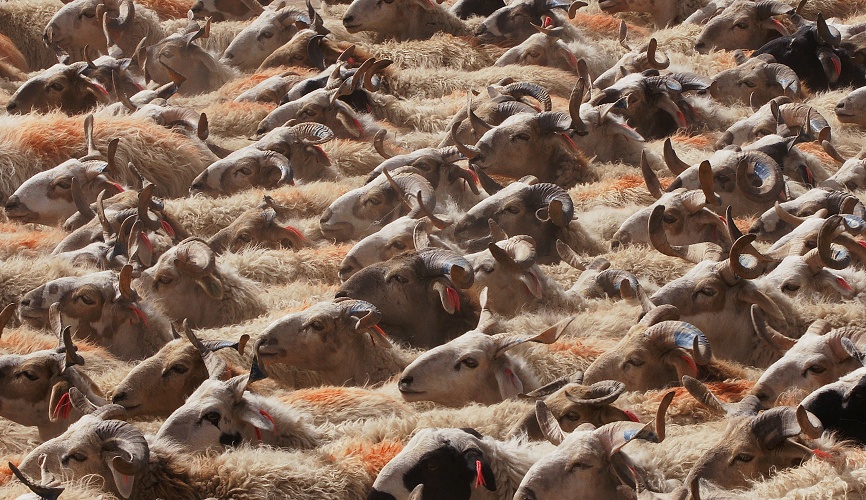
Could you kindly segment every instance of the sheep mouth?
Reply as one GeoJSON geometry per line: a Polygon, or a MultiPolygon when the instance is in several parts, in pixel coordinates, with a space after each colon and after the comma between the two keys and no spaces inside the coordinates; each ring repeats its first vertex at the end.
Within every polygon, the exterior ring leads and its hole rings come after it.
{"type": "Polygon", "coordinates": [[[33,222],[37,220],[37,214],[34,212],[24,207],[8,207],[4,209],[7,217],[21,223],[26,223],[33,222]]]}
{"type": "Polygon", "coordinates": [[[615,8],[618,4],[618,0],[600,0],[599,3],[599,8],[602,10],[606,10],[615,8]]]}
{"type": "Polygon", "coordinates": [[[286,349],[282,348],[276,348],[260,347],[256,350],[256,354],[260,359],[265,358],[284,357],[286,354],[286,349]]]}
{"type": "Polygon", "coordinates": [[[401,388],[398,388],[399,392],[404,395],[416,395],[423,394],[426,392],[424,391],[417,391],[400,387],[401,388]]]}

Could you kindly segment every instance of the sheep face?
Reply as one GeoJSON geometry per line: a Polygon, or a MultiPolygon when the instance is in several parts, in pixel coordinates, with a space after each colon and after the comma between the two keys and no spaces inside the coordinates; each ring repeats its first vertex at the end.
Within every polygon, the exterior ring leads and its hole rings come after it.
{"type": "Polygon", "coordinates": [[[218,253],[229,251],[236,252],[247,246],[254,245],[258,247],[277,249],[283,248],[294,249],[302,248],[308,245],[307,240],[299,230],[291,226],[281,226],[276,221],[277,214],[273,208],[257,208],[242,213],[236,220],[213,236],[209,241],[211,248],[218,253]]]}
{"type": "Polygon", "coordinates": [[[568,23],[564,16],[558,16],[553,9],[558,8],[566,9],[568,4],[558,2],[554,0],[521,0],[500,8],[488,16],[480,26],[476,35],[480,42],[489,44],[504,42],[518,44],[524,41],[537,31],[531,24],[542,25],[543,15],[557,18],[554,24],[558,26],[563,26],[568,23]]]}
{"type": "Polygon", "coordinates": [[[48,483],[54,478],[81,478],[87,476],[94,476],[102,479],[104,488],[112,494],[127,498],[131,495],[135,484],[135,476],[139,473],[143,473],[149,458],[149,448],[142,434],[130,424],[117,420],[104,420],[96,415],[85,415],[61,435],[45,442],[33,449],[20,464],[19,468],[26,476],[48,483]]]}
{"type": "Polygon", "coordinates": [[[587,102],[581,105],[579,113],[582,121],[587,127],[587,135],[570,134],[571,138],[577,147],[588,157],[595,157],[596,161],[607,162],[618,161],[638,166],[645,143],[643,137],[627,124],[622,116],[608,112],[610,108],[605,109],[605,106],[593,106],[587,102]]]}
{"type": "Polygon", "coordinates": [[[453,253],[439,249],[429,249],[421,252],[398,256],[389,261],[374,264],[363,269],[347,280],[339,289],[336,296],[358,299],[371,303],[382,313],[381,327],[388,335],[405,341],[416,347],[432,347],[443,343],[459,334],[471,330],[477,320],[467,296],[457,289],[465,289],[471,286],[473,278],[471,265],[463,258],[453,253]]]}
{"type": "MultiPolygon", "coordinates": [[[[763,290],[787,295],[793,298],[814,295],[824,300],[837,301],[853,298],[857,292],[844,276],[853,277],[848,272],[842,273],[826,269],[817,249],[812,249],[805,256],[793,255],[786,257],[769,273],[754,280],[755,285],[763,290]]],[[[860,277],[858,272],[855,277],[860,277]]]]}
{"type": "Polygon", "coordinates": [[[835,113],[838,120],[842,123],[852,123],[861,126],[866,126],[866,89],[856,89],[838,102],[835,109],[835,113]]]}
{"type": "Polygon", "coordinates": [[[488,296],[491,302],[490,307],[491,311],[504,317],[512,317],[522,308],[535,304],[542,300],[545,292],[541,279],[546,277],[535,261],[536,251],[534,241],[529,236],[516,236],[488,246],[487,250],[465,256],[475,271],[475,279],[470,293],[475,297],[479,296],[484,288],[488,288],[488,296]]]}
{"type": "MultiPolygon", "coordinates": [[[[502,340],[479,331],[470,331],[447,343],[429,350],[408,365],[401,375],[398,387],[404,399],[408,401],[431,401],[448,407],[460,407],[473,402],[493,404],[523,392],[524,384],[518,373],[523,371],[519,361],[505,354],[506,345],[502,340]]],[[[535,382],[526,379],[527,385],[535,382]]]]}
{"type": "Polygon", "coordinates": [[[183,33],[173,34],[148,47],[147,52],[146,70],[152,80],[160,84],[166,84],[176,81],[177,77],[174,72],[179,72],[185,79],[184,83],[178,88],[178,93],[182,95],[193,95],[208,92],[218,88],[229,79],[229,72],[216,61],[210,54],[193,41],[205,35],[209,27],[199,28],[194,24],[183,33]]]}
{"type": "Polygon", "coordinates": [[[571,224],[573,216],[573,204],[569,195],[561,188],[552,184],[542,183],[531,185],[515,181],[494,195],[483,200],[473,207],[455,225],[454,233],[456,241],[461,241],[466,250],[472,252],[482,251],[492,241],[488,221],[492,219],[506,234],[527,235],[535,241],[540,263],[557,262],[553,248],[557,235],[571,224]]]}
{"type": "Polygon", "coordinates": [[[576,58],[568,46],[558,37],[540,33],[536,33],[528,38],[519,45],[510,49],[495,62],[494,66],[505,66],[510,64],[527,65],[547,66],[569,71],[575,71],[577,66],[576,58]]]}
{"type": "MultiPolygon", "coordinates": [[[[814,391],[837,380],[841,377],[862,367],[862,363],[846,348],[844,338],[857,342],[864,332],[856,328],[845,328],[826,333],[830,326],[819,320],[777,361],[768,367],[751,391],[766,406],[772,406],[781,394],[794,392],[800,395],[814,391]]],[[[793,339],[786,339],[793,343],[793,339]]]]}
{"type": "MultiPolygon", "coordinates": [[[[538,114],[521,113],[508,118],[499,125],[486,132],[476,144],[478,155],[472,158],[473,163],[481,167],[488,173],[518,179],[527,175],[535,175],[542,182],[560,182],[559,162],[578,163],[578,151],[568,137],[564,136],[571,126],[571,120],[566,113],[546,112],[538,114]]],[[[578,179],[569,179],[574,183],[578,179]]]]}
{"type": "Polygon", "coordinates": [[[829,177],[825,182],[827,187],[838,189],[845,188],[852,191],[860,190],[866,186],[866,160],[854,157],[846,160],[836,173],[829,177]]]}
{"type": "Polygon", "coordinates": [[[71,386],[91,395],[98,395],[98,390],[95,384],[85,375],[73,367],[65,368],[66,357],[62,348],[33,352],[26,355],[7,355],[0,357],[0,381],[2,385],[0,392],[0,416],[25,426],[38,426],[43,438],[52,437],[62,432],[77,414],[63,413],[69,403],[62,399],[71,386]]]}
{"type": "Polygon", "coordinates": [[[349,33],[355,33],[363,31],[369,31],[378,33],[384,37],[408,40],[423,37],[424,33],[413,33],[408,25],[416,25],[433,11],[440,11],[444,9],[431,1],[423,0],[392,0],[388,1],[364,0],[353,0],[349,7],[343,15],[342,24],[349,33]]]}
{"type": "Polygon", "coordinates": [[[195,19],[204,19],[210,17],[214,22],[247,20],[255,17],[256,12],[241,0],[197,0],[190,9],[193,14],[195,19]]]}
{"type": "Polygon", "coordinates": [[[730,243],[726,238],[727,230],[721,219],[707,207],[707,200],[701,191],[680,188],[669,193],[665,193],[653,204],[636,212],[627,218],[612,237],[611,246],[614,249],[634,244],[649,244],[651,236],[648,227],[649,220],[654,210],[663,207],[663,230],[672,245],[683,245],[705,241],[719,242],[725,245],[730,243]]]}
{"type": "Polygon", "coordinates": [[[381,176],[369,183],[346,193],[334,201],[325,211],[320,219],[320,228],[326,239],[341,241],[368,236],[403,215],[415,216],[420,212],[421,204],[429,210],[434,209],[436,204],[433,195],[433,188],[423,177],[412,173],[401,173],[393,177],[394,183],[400,187],[402,193],[397,191],[387,178],[381,176]],[[408,200],[402,197],[404,192],[412,196],[408,200]],[[417,193],[420,197],[421,202],[415,197],[417,193]]]}
{"type": "Polygon", "coordinates": [[[128,28],[135,16],[135,8],[132,0],[75,0],[67,3],[53,16],[44,30],[43,39],[46,44],[57,52],[64,52],[72,56],[74,62],[84,60],[83,50],[85,46],[103,53],[107,53],[107,45],[102,16],[98,11],[105,10],[106,24],[114,31],[122,31],[128,28]]]}
{"type": "MultiPolygon", "coordinates": [[[[842,204],[853,204],[853,214],[862,218],[866,213],[861,203],[849,193],[842,191],[837,191],[827,188],[815,188],[796,198],[780,204],[780,209],[787,213],[805,220],[795,227],[789,222],[779,218],[778,212],[775,208],[769,209],[760,216],[750,227],[749,232],[757,234],[758,241],[777,241],[769,251],[780,250],[787,242],[817,231],[820,227],[817,223],[817,219],[812,220],[811,216],[815,215],[820,209],[826,209],[829,215],[838,214],[842,209],[842,204]]],[[[805,237],[805,240],[814,242],[817,238],[805,237]]],[[[810,249],[815,247],[816,243],[804,247],[810,249]]]]}
{"type": "Polygon", "coordinates": [[[48,323],[49,306],[58,301],[69,292],[81,286],[89,284],[95,284],[99,286],[114,279],[114,273],[110,271],[104,271],[80,277],[66,277],[53,280],[26,293],[18,306],[18,313],[22,320],[34,327],[42,327],[48,323]]]}
{"type": "Polygon", "coordinates": [[[812,393],[803,401],[802,406],[808,411],[818,417],[825,428],[836,432],[840,439],[852,439],[861,443],[866,442],[866,438],[863,415],[866,414],[866,406],[864,402],[866,398],[866,379],[864,379],[865,369],[861,368],[843,377],[840,381],[826,385],[812,393]]]}
{"type": "Polygon", "coordinates": [[[779,407],[768,410],[758,416],[742,416],[729,418],[728,425],[721,439],[698,459],[688,477],[698,476],[726,489],[746,487],[749,481],[770,476],[773,471],[798,466],[812,455],[810,449],[800,442],[800,428],[795,417],[783,423],[783,418],[787,412],[793,413],[794,409],[790,407],[779,407]]]}
{"type": "Polygon", "coordinates": [[[189,319],[192,324],[201,327],[212,324],[219,319],[213,313],[224,297],[223,272],[216,266],[214,253],[206,243],[200,240],[188,239],[162,254],[156,264],[142,273],[138,288],[145,297],[165,312],[167,316],[173,320],[189,319]]]}
{"type": "Polygon", "coordinates": [[[621,484],[615,475],[609,472],[612,466],[604,447],[596,435],[596,431],[576,430],[567,436],[554,451],[534,464],[524,477],[515,495],[515,500],[529,500],[535,498],[565,498],[570,492],[578,491],[594,498],[617,498],[617,487],[621,484]]]}
{"type": "Polygon", "coordinates": [[[801,88],[799,79],[794,71],[784,65],[773,62],[771,57],[750,59],[736,67],[721,72],[715,75],[709,89],[710,93],[714,99],[725,102],[756,103],[762,106],[777,96],[787,96],[796,100],[800,95],[801,88]]]}
{"type": "Polygon", "coordinates": [[[53,168],[36,174],[24,182],[7,201],[6,208],[7,217],[21,222],[42,224],[53,226],[63,222],[77,211],[73,195],[73,178],[80,188],[84,199],[88,201],[95,200],[99,192],[105,189],[113,191],[117,189],[117,185],[107,179],[104,173],[107,163],[100,161],[71,159],[53,168]]]}
{"type": "Polygon", "coordinates": [[[779,356],[763,346],[758,350],[755,346],[760,344],[751,322],[749,304],[756,304],[776,321],[786,325],[787,320],[778,304],[787,302],[776,294],[771,297],[760,291],[749,281],[741,279],[731,271],[729,262],[702,261],[681,277],[670,282],[658,290],[650,299],[656,305],[668,304],[677,307],[681,314],[680,319],[692,324],[705,334],[714,346],[718,357],[766,367],[779,356]],[[731,332],[737,332],[739,341],[732,342],[731,332]]]}
{"type": "Polygon", "coordinates": [[[598,357],[587,369],[584,378],[587,383],[593,383],[605,380],[617,380],[623,382],[628,391],[643,391],[662,388],[681,379],[683,375],[697,376],[699,365],[705,365],[709,362],[710,354],[709,342],[700,330],[688,323],[677,321],[663,321],[648,328],[643,325],[637,325],[612,349],[598,357]]]}
{"type": "Polygon", "coordinates": [[[208,373],[200,354],[194,346],[184,339],[178,339],[164,345],[157,353],[141,362],[132,369],[113,391],[110,397],[111,402],[125,407],[127,417],[145,415],[167,417],[184,403],[187,398],[208,378],[208,373]]]}
{"type": "Polygon", "coordinates": [[[424,498],[447,498],[455,500],[468,500],[473,494],[473,485],[481,485],[489,491],[495,491],[497,487],[491,463],[493,459],[488,438],[484,437],[473,429],[443,429],[429,428],[420,430],[406,445],[379,473],[367,498],[373,500],[408,499],[410,494],[418,485],[423,484],[424,498]],[[478,478],[479,470],[482,477],[478,478]]]}
{"type": "Polygon", "coordinates": [[[290,41],[298,31],[295,23],[299,21],[308,25],[312,22],[306,14],[293,7],[284,7],[279,9],[267,8],[251,23],[246,26],[232,41],[225,50],[221,59],[222,63],[243,70],[254,70],[275,50],[290,41]]]}
{"type": "Polygon", "coordinates": [[[288,159],[281,154],[271,151],[265,151],[253,146],[248,146],[232,153],[226,157],[213,163],[194,179],[190,187],[190,194],[194,196],[200,194],[211,197],[224,196],[230,195],[247,189],[256,188],[274,189],[282,185],[293,185],[293,171],[288,159]]]}
{"type": "Polygon", "coordinates": [[[279,363],[297,367],[303,369],[327,372],[340,370],[355,363],[363,346],[367,342],[365,330],[374,328],[382,314],[373,305],[362,301],[347,300],[338,302],[323,302],[301,312],[288,315],[268,326],[257,341],[255,349],[257,358],[262,364],[279,363]]]}
{"type": "Polygon", "coordinates": [[[694,49],[701,53],[708,53],[712,48],[729,50],[738,49],[758,49],[769,41],[782,35],[788,35],[787,30],[771,16],[791,13],[793,8],[781,2],[771,1],[760,4],[745,0],[737,0],[708,22],[699,36],[694,49]]]}
{"type": "Polygon", "coordinates": [[[88,68],[86,63],[75,63],[71,65],[57,64],[40,73],[23,84],[12,96],[6,106],[7,111],[11,114],[25,114],[33,111],[43,113],[58,109],[70,115],[83,113],[95,107],[99,103],[104,103],[109,101],[107,90],[101,85],[90,79],[86,74],[88,68]]]}

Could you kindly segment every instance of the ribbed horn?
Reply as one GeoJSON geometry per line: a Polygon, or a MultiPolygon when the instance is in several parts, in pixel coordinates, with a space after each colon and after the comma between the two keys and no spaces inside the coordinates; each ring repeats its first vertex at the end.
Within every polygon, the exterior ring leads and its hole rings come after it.
{"type": "Polygon", "coordinates": [[[387,129],[381,129],[376,132],[374,139],[374,147],[378,154],[385,159],[389,159],[394,156],[390,154],[385,150],[383,143],[383,139],[387,134],[387,129]]]}
{"type": "Polygon", "coordinates": [[[532,202],[531,206],[539,207],[536,212],[537,216],[546,212],[546,218],[540,217],[543,220],[549,220],[555,225],[559,227],[566,228],[573,219],[574,213],[574,207],[572,199],[564,189],[554,184],[546,183],[540,183],[529,186],[530,198],[532,202]]]}
{"type": "Polygon", "coordinates": [[[582,119],[580,115],[580,108],[583,103],[586,92],[586,83],[583,78],[579,78],[570,95],[569,102],[569,114],[571,118],[571,128],[580,136],[584,136],[588,134],[588,128],[586,124],[582,119]]]}
{"type": "Polygon", "coordinates": [[[784,179],[777,163],[767,155],[756,151],[751,151],[744,154],[737,167],[736,178],[736,184],[743,195],[751,201],[762,203],[777,199],[784,188],[784,179]],[[754,186],[749,181],[747,173],[750,161],[754,161],[754,173],[762,180],[762,184],[759,188],[754,186]]]}
{"type": "Polygon", "coordinates": [[[789,350],[796,344],[796,340],[788,337],[777,331],[767,323],[763,310],[757,305],[751,305],[751,313],[752,323],[758,335],[780,354],[783,354],[789,350]]]}
{"type": "Polygon", "coordinates": [[[475,114],[472,108],[472,95],[470,92],[467,97],[467,103],[466,110],[469,121],[472,128],[477,135],[482,135],[494,127],[482,119],[475,114]]]}
{"type": "Polygon", "coordinates": [[[670,64],[670,60],[667,56],[664,61],[659,61],[656,59],[657,45],[658,41],[654,38],[651,38],[648,44],[646,53],[647,63],[650,67],[656,69],[660,70],[668,68],[670,64]]]}
{"type": "Polygon", "coordinates": [[[826,219],[819,230],[817,241],[817,247],[819,255],[824,266],[836,270],[840,270],[848,267],[851,263],[851,255],[847,252],[842,252],[834,251],[831,246],[834,238],[835,231],[844,218],[838,215],[834,215],[826,219]]]}
{"type": "Polygon", "coordinates": [[[448,274],[455,286],[464,289],[469,288],[472,284],[474,280],[474,274],[472,266],[466,259],[452,251],[442,249],[434,248],[420,252],[420,255],[430,276],[440,276],[448,274]]]}
{"type": "Polygon", "coordinates": [[[606,406],[611,404],[616,401],[621,394],[625,391],[625,384],[619,381],[607,380],[595,383],[588,387],[581,387],[580,394],[575,394],[566,389],[564,392],[565,397],[573,403],[590,406],[606,406]]]}
{"type": "Polygon", "coordinates": [[[550,111],[552,108],[552,103],[549,93],[542,87],[536,84],[525,82],[517,82],[506,85],[501,89],[501,93],[510,95],[513,97],[518,98],[522,96],[528,96],[533,98],[539,102],[542,106],[542,111],[550,111]]]}

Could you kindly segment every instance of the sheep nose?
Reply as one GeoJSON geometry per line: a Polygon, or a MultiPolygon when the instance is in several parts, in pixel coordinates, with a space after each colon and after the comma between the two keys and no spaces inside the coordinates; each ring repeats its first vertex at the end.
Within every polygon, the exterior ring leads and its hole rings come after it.
{"type": "Polygon", "coordinates": [[[400,390],[408,389],[411,385],[415,379],[411,376],[404,376],[406,377],[402,377],[399,381],[398,386],[400,390]]]}
{"type": "Polygon", "coordinates": [[[31,304],[31,300],[27,298],[20,300],[20,305],[24,307],[29,307],[31,304]]]}
{"type": "Polygon", "coordinates": [[[333,215],[333,211],[329,208],[327,208],[323,214],[320,219],[320,224],[325,224],[331,219],[333,215]]]}
{"type": "Polygon", "coordinates": [[[354,16],[352,15],[347,15],[342,18],[342,22],[344,25],[349,24],[351,24],[354,20],[354,16]]]}
{"type": "Polygon", "coordinates": [[[7,103],[6,108],[7,112],[11,114],[16,114],[18,109],[18,106],[16,102],[12,101],[11,101],[7,103]]]}
{"type": "Polygon", "coordinates": [[[840,101],[836,106],[836,109],[843,109],[845,108],[845,104],[844,101],[840,101]]]}
{"type": "Polygon", "coordinates": [[[698,51],[702,50],[706,48],[706,43],[704,42],[697,42],[695,45],[695,49],[698,51]]]}
{"type": "Polygon", "coordinates": [[[349,298],[348,292],[344,291],[339,291],[335,294],[335,298],[349,298]]]}
{"type": "Polygon", "coordinates": [[[9,210],[17,208],[20,204],[20,199],[17,195],[13,195],[8,198],[8,199],[5,206],[6,210],[9,210]]]}
{"type": "Polygon", "coordinates": [[[515,495],[514,500],[537,500],[537,497],[534,491],[530,489],[524,489],[519,491],[515,495]]]}
{"type": "Polygon", "coordinates": [[[194,14],[197,13],[201,12],[204,8],[203,2],[201,0],[197,1],[196,1],[190,9],[194,14]]]}
{"type": "Polygon", "coordinates": [[[126,392],[121,392],[114,394],[112,397],[112,403],[117,404],[118,404],[122,401],[126,400],[128,396],[126,392]]]}

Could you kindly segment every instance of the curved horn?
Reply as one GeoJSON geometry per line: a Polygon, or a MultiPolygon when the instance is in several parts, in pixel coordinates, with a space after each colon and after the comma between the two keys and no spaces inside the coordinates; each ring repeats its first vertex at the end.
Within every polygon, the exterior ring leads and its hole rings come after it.
{"type": "Polygon", "coordinates": [[[583,78],[579,78],[570,95],[569,102],[569,114],[571,118],[571,128],[580,136],[584,136],[588,134],[588,128],[586,124],[580,116],[580,108],[584,100],[586,93],[586,83],[583,78]]]}
{"type": "Polygon", "coordinates": [[[2,333],[8,322],[15,314],[16,310],[16,303],[9,303],[0,313],[0,337],[2,337],[2,333]]]}
{"type": "Polygon", "coordinates": [[[664,143],[663,156],[668,169],[675,175],[681,175],[686,169],[690,168],[690,165],[679,159],[672,145],[671,139],[667,138],[664,143]]]}
{"type": "Polygon", "coordinates": [[[379,129],[374,136],[374,147],[378,154],[385,159],[389,159],[394,156],[390,154],[385,150],[383,143],[383,139],[387,134],[387,129],[379,129]]]}
{"type": "Polygon", "coordinates": [[[679,321],[664,321],[653,325],[644,332],[644,336],[657,346],[664,349],[671,348],[679,348],[693,352],[696,363],[702,365],[708,364],[712,357],[712,353],[710,343],[701,330],[690,323],[679,321]]]}
{"type": "Polygon", "coordinates": [[[528,96],[533,98],[539,102],[542,106],[542,111],[551,111],[552,107],[552,102],[549,93],[542,87],[536,84],[525,82],[516,82],[504,86],[499,92],[509,95],[516,98],[523,96],[528,96]]]}
{"type": "Polygon", "coordinates": [[[749,233],[738,238],[733,244],[730,251],[729,258],[731,269],[739,276],[746,279],[755,279],[761,276],[764,272],[766,268],[765,263],[772,261],[759,253],[752,245],[755,240],[757,235],[753,233],[749,233]],[[752,267],[745,265],[741,258],[744,252],[755,258],[756,264],[752,267]]]}
{"type": "Polygon", "coordinates": [[[325,125],[313,122],[305,122],[291,126],[291,130],[303,141],[309,144],[317,145],[331,141],[336,137],[333,131],[325,125]]]}
{"type": "Polygon", "coordinates": [[[93,219],[96,215],[90,207],[89,203],[87,203],[81,190],[78,179],[76,177],[72,177],[71,182],[71,189],[73,200],[79,213],[89,221],[93,219]]]}
{"type": "Polygon", "coordinates": [[[467,97],[467,104],[466,109],[468,118],[471,126],[476,134],[482,135],[494,127],[476,115],[472,108],[472,95],[470,92],[467,97]]]}
{"type": "MultiPolygon", "coordinates": [[[[38,484],[32,479],[23,474],[12,462],[8,462],[8,467],[17,478],[35,494],[41,499],[50,500],[57,500],[66,488],[60,487],[45,486],[41,484],[38,484]]],[[[44,467],[46,460],[46,455],[41,455],[40,460],[40,464],[44,467]]],[[[46,480],[43,474],[42,481],[46,480]]]]}
{"type": "Polygon", "coordinates": [[[843,217],[838,215],[834,215],[826,219],[822,225],[818,234],[817,247],[819,255],[824,266],[836,270],[844,269],[849,266],[851,262],[851,258],[849,252],[841,252],[833,251],[831,244],[833,240],[834,232],[842,221],[843,217]],[[841,257],[837,257],[840,253],[841,257]]]}
{"type": "Polygon", "coordinates": [[[578,395],[570,393],[567,388],[564,392],[565,397],[573,403],[592,406],[606,406],[612,404],[625,390],[625,384],[619,381],[608,380],[595,383],[587,388],[583,388],[582,394],[578,395]]]}
{"type": "Polygon", "coordinates": [[[778,201],[775,202],[774,209],[776,214],[779,219],[789,224],[794,227],[797,227],[807,219],[804,217],[799,217],[792,214],[783,209],[778,201]]]}
{"type": "Polygon", "coordinates": [[[667,56],[664,61],[659,61],[656,59],[657,45],[658,42],[655,38],[651,38],[648,44],[646,53],[647,63],[650,67],[655,69],[662,70],[668,68],[670,64],[670,60],[667,56]]]}
{"type": "Polygon", "coordinates": [[[816,20],[816,33],[818,36],[820,42],[826,45],[830,45],[837,48],[841,42],[841,34],[835,28],[831,29],[827,24],[822,13],[819,13],[816,20]]]}
{"type": "Polygon", "coordinates": [[[588,6],[588,3],[583,1],[573,1],[569,6],[567,11],[569,19],[574,19],[576,14],[577,10],[583,7],[588,6]]]}
{"type": "Polygon", "coordinates": [[[464,258],[453,251],[435,248],[421,251],[420,255],[430,276],[440,276],[448,274],[455,286],[464,289],[471,287],[474,280],[474,273],[471,264],[464,258]]]}
{"type": "Polygon", "coordinates": [[[789,350],[795,345],[797,341],[782,334],[768,324],[762,309],[757,305],[751,305],[751,316],[753,325],[755,330],[762,339],[780,354],[783,354],[789,350]]]}
{"type": "Polygon", "coordinates": [[[557,252],[561,259],[561,260],[565,262],[570,266],[581,271],[587,270],[586,268],[582,263],[578,255],[571,247],[561,240],[557,239],[555,244],[557,252]]]}
{"type": "Polygon", "coordinates": [[[480,150],[475,146],[464,145],[459,139],[457,135],[457,129],[460,125],[460,121],[455,121],[452,125],[450,132],[451,138],[459,152],[465,156],[468,160],[472,161],[480,156],[480,150]]]}
{"type": "Polygon", "coordinates": [[[645,149],[641,151],[641,158],[640,165],[642,174],[648,190],[653,197],[657,200],[661,198],[663,194],[659,180],[655,173],[649,165],[647,158],[646,151],[645,149]]]}
{"type": "Polygon", "coordinates": [[[574,207],[572,199],[564,189],[554,184],[546,183],[539,183],[533,185],[528,188],[531,200],[535,202],[531,205],[539,207],[536,214],[542,213],[546,212],[546,218],[540,217],[543,220],[548,220],[558,227],[567,228],[574,217],[574,207]]]}
{"type": "Polygon", "coordinates": [[[756,151],[751,151],[744,154],[737,167],[736,176],[736,184],[743,195],[752,202],[766,202],[777,199],[784,188],[784,179],[777,163],[767,155],[756,151]],[[747,171],[751,160],[755,160],[754,172],[762,181],[762,186],[754,187],[748,178],[747,171]]]}
{"type": "Polygon", "coordinates": [[[121,295],[128,300],[135,300],[135,294],[131,286],[133,268],[131,265],[127,264],[122,267],[119,277],[119,290],[121,295]]]}
{"type": "Polygon", "coordinates": [[[127,456],[116,456],[110,463],[112,470],[128,476],[134,476],[145,471],[149,460],[149,447],[143,435],[129,423],[117,420],[106,420],[98,424],[94,432],[101,440],[103,449],[122,451],[127,456]]]}

